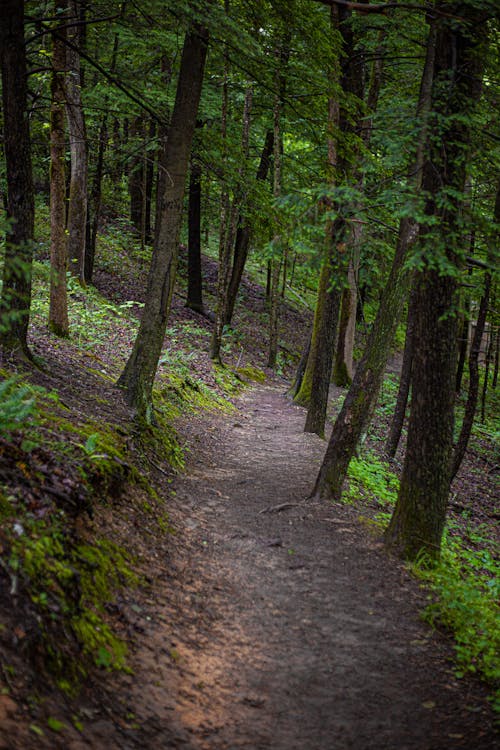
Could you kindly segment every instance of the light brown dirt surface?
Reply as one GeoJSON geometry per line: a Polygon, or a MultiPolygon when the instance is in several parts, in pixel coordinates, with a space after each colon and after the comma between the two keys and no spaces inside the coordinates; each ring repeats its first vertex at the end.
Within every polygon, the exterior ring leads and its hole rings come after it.
{"type": "MultiPolygon", "coordinates": [[[[192,750],[491,750],[498,740],[482,685],[454,678],[450,641],[421,622],[418,613],[425,594],[399,562],[385,555],[381,541],[359,519],[357,508],[308,500],[325,446],[323,440],[303,433],[304,410],[290,403],[279,385],[250,388],[239,398],[237,411],[229,415],[214,415],[189,426],[191,456],[186,473],[175,480],[172,517],[178,533],[172,548],[150,550],[151,590],[119,604],[135,636],[131,675],[112,677],[102,690],[92,685],[78,703],[79,731],[72,726],[42,738],[31,737],[29,747],[107,750],[182,748],[192,750]]],[[[16,750],[29,746],[12,728],[0,747],[16,750]]],[[[16,708],[0,702],[0,718],[16,708]]]]}

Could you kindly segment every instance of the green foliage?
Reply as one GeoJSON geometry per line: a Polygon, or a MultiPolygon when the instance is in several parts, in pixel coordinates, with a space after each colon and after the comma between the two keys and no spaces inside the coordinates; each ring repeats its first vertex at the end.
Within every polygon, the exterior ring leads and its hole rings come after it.
{"type": "Polygon", "coordinates": [[[36,398],[37,390],[30,386],[20,382],[20,378],[16,376],[12,376],[0,382],[0,433],[4,439],[8,439],[10,434],[14,431],[33,425],[36,412],[36,398]]]}
{"type": "Polygon", "coordinates": [[[369,453],[360,458],[355,458],[351,461],[348,472],[349,488],[342,496],[343,501],[351,503],[364,498],[373,501],[386,510],[395,504],[399,485],[399,478],[390,470],[388,462],[383,461],[373,453],[369,453]]]}
{"type": "Polygon", "coordinates": [[[467,672],[477,673],[488,681],[493,687],[492,703],[496,711],[500,712],[500,609],[499,605],[500,585],[500,566],[491,543],[476,532],[470,535],[469,542],[480,545],[480,549],[471,549],[458,537],[447,533],[438,566],[429,568],[421,564],[415,566],[414,570],[429,586],[433,593],[432,600],[423,613],[425,620],[433,625],[440,625],[452,632],[456,645],[457,675],[461,676],[467,672]]]}

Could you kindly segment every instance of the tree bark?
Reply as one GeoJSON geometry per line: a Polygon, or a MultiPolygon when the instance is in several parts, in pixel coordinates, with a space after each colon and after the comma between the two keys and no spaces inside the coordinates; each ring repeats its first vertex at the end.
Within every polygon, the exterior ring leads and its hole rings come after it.
{"type": "Polygon", "coordinates": [[[410,390],[413,358],[413,343],[416,295],[414,288],[412,288],[408,307],[406,331],[405,344],[402,366],[395,409],[392,420],[388,439],[385,448],[386,456],[393,458],[395,456],[400,440],[405,417],[407,404],[410,390]]]}
{"type": "Polygon", "coordinates": [[[2,82],[2,101],[4,124],[4,148],[7,189],[7,218],[12,220],[7,232],[3,271],[3,280],[0,304],[0,347],[5,352],[31,358],[27,340],[31,292],[34,222],[34,201],[29,124],[27,113],[27,78],[24,33],[24,3],[18,0],[5,0],[0,7],[0,59],[2,82]]]}
{"type": "Polygon", "coordinates": [[[457,320],[454,308],[457,290],[456,274],[442,273],[435,256],[441,252],[444,263],[457,264],[458,237],[461,232],[460,215],[461,201],[450,196],[462,195],[465,187],[465,168],[469,150],[471,117],[479,96],[487,31],[485,13],[471,6],[446,6],[447,12],[461,15],[460,20],[444,18],[437,19],[438,33],[432,99],[433,108],[432,136],[429,140],[423,176],[423,190],[426,197],[425,213],[430,224],[421,228],[424,267],[416,273],[416,301],[414,375],[412,381],[412,398],[405,460],[396,507],[386,533],[386,547],[399,551],[406,559],[414,559],[423,554],[429,562],[439,557],[449,495],[456,366],[457,320]]]}
{"type": "Polygon", "coordinates": [[[145,304],[139,329],[132,352],[118,383],[124,389],[127,402],[135,408],[139,423],[152,423],[152,391],[166,329],[177,268],[179,237],[181,227],[183,200],[188,167],[203,79],[208,41],[208,31],[195,23],[185,35],[175,100],[164,163],[169,179],[164,181],[164,189],[161,199],[161,208],[155,230],[153,253],[148,279],[145,304]]]}
{"type": "MultiPolygon", "coordinates": [[[[227,295],[227,304],[226,309],[225,324],[230,325],[233,315],[237,296],[248,255],[252,230],[250,220],[240,217],[238,224],[236,235],[231,273],[227,295]]],[[[273,130],[268,130],[266,136],[256,177],[260,181],[265,181],[268,175],[270,162],[273,151],[274,135],[273,130]]]]}
{"type": "Polygon", "coordinates": [[[51,276],[50,284],[49,329],[58,336],[65,337],[69,336],[69,327],[67,297],[67,284],[68,252],[66,228],[66,192],[65,169],[66,142],[65,131],[66,77],[66,48],[65,44],[66,32],[64,25],[66,23],[67,9],[66,3],[56,3],[56,10],[61,11],[58,17],[62,24],[53,36],[50,126],[50,221],[51,228],[50,247],[51,276]]]}
{"type": "Polygon", "coordinates": [[[195,155],[191,157],[191,164],[189,190],[188,217],[188,282],[186,306],[198,313],[204,313],[202,287],[201,244],[201,166],[195,155]]]}
{"type": "MultiPolygon", "coordinates": [[[[68,38],[73,46],[67,48],[67,61],[68,73],[66,81],[66,108],[71,159],[68,216],[68,244],[69,270],[84,284],[85,282],[85,256],[87,209],[87,189],[88,167],[86,126],[81,94],[82,80],[80,57],[74,46],[78,47],[81,39],[80,26],[68,28],[68,38]]],[[[80,0],[69,0],[70,23],[80,22],[80,0]]]]}

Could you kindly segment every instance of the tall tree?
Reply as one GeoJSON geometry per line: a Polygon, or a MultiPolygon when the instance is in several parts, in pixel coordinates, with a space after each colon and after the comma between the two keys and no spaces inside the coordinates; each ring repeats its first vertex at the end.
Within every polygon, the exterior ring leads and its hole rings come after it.
{"type": "MultiPolygon", "coordinates": [[[[356,50],[356,36],[353,31],[351,10],[344,7],[338,8],[332,7],[331,14],[332,35],[340,34],[341,48],[339,52],[340,66],[340,78],[336,72],[331,73],[332,85],[340,89],[339,100],[335,100],[335,94],[330,95],[328,121],[329,178],[333,188],[353,184],[358,172],[360,143],[357,133],[359,126],[359,108],[363,91],[362,58],[356,50]]],[[[311,393],[304,431],[324,436],[330,382],[331,378],[339,313],[343,288],[346,280],[348,265],[348,253],[352,247],[352,221],[347,221],[352,210],[343,206],[338,201],[331,201],[330,209],[336,213],[335,218],[327,222],[327,255],[326,264],[329,272],[326,292],[317,334],[318,339],[312,374],[311,393]]]]}
{"type": "MultiPolygon", "coordinates": [[[[452,479],[456,476],[466,451],[472,428],[477,405],[479,390],[479,356],[485,329],[492,284],[492,269],[485,271],[484,287],[480,302],[469,355],[469,388],[461,430],[453,455],[451,474],[452,479]]],[[[493,220],[494,232],[493,237],[489,240],[490,246],[497,245],[500,237],[500,180],[497,185],[497,189],[493,220]]],[[[489,255],[493,268],[493,252],[491,248],[489,255]]]]}
{"type": "MultiPolygon", "coordinates": [[[[370,420],[374,410],[396,326],[400,317],[409,281],[409,275],[406,265],[408,251],[417,234],[415,222],[406,215],[400,221],[397,245],[391,270],[368,342],[341,410],[335,422],[326,452],[315,484],[314,493],[324,497],[339,499],[348,468],[358,443],[370,420]]],[[[415,146],[416,158],[409,170],[409,175],[415,182],[415,187],[418,192],[422,178],[423,152],[422,146],[425,142],[436,51],[436,27],[431,23],[427,44],[426,60],[422,76],[417,114],[422,123],[420,136],[415,146]]]]}
{"type": "Polygon", "coordinates": [[[69,267],[71,271],[81,282],[85,284],[85,255],[87,208],[87,188],[88,166],[86,123],[82,99],[82,71],[78,49],[81,43],[84,4],[79,0],[69,0],[69,23],[67,33],[68,45],[67,52],[66,107],[71,158],[68,215],[68,245],[69,267]]]}
{"type": "Polygon", "coordinates": [[[0,60],[2,80],[2,101],[4,124],[4,150],[6,166],[7,192],[7,217],[10,223],[7,228],[2,290],[0,302],[0,347],[6,352],[17,352],[24,356],[30,356],[27,340],[31,291],[34,221],[34,201],[29,124],[27,113],[27,76],[24,34],[24,3],[20,0],[4,0],[0,5],[0,60]]]}
{"type": "Polygon", "coordinates": [[[66,274],[68,266],[68,250],[66,228],[66,193],[65,170],[66,146],[65,126],[66,80],[67,63],[66,56],[66,44],[67,5],[64,1],[56,3],[57,25],[53,35],[52,47],[51,98],[50,123],[50,222],[51,226],[50,249],[51,274],[50,285],[49,327],[57,336],[69,336],[69,327],[67,297],[67,283],[66,274]]]}
{"type": "Polygon", "coordinates": [[[448,14],[439,18],[432,102],[432,122],[422,185],[426,197],[425,222],[421,228],[421,265],[416,274],[416,303],[414,369],[411,406],[406,453],[397,503],[386,534],[387,547],[397,549],[405,558],[414,559],[423,552],[432,560],[439,556],[450,487],[456,365],[457,320],[455,305],[458,282],[457,273],[463,229],[461,218],[461,198],[464,190],[473,114],[480,94],[482,72],[485,56],[488,20],[493,10],[493,4],[448,3],[439,7],[448,14]]]}
{"type": "Polygon", "coordinates": [[[200,163],[196,155],[191,155],[189,190],[188,217],[188,284],[186,306],[198,313],[204,313],[203,298],[201,252],[201,178],[202,172],[200,163]]]}
{"type": "Polygon", "coordinates": [[[203,79],[208,41],[208,31],[198,23],[193,23],[185,36],[176,91],[176,97],[171,119],[165,156],[163,165],[168,176],[163,185],[163,191],[160,197],[161,207],[156,224],[152,259],[148,277],[146,300],[139,329],[132,352],[117,383],[124,389],[127,402],[134,407],[139,422],[152,423],[152,391],[166,329],[177,268],[179,237],[181,227],[184,192],[203,79]]]}

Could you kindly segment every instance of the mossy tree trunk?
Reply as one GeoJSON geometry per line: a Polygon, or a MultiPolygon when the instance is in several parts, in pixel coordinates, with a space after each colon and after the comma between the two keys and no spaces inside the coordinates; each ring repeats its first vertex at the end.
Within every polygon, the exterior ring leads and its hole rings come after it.
{"type": "Polygon", "coordinates": [[[2,96],[4,151],[6,174],[7,204],[7,217],[13,221],[9,226],[6,238],[0,306],[0,346],[5,353],[16,353],[29,358],[30,354],[27,341],[31,292],[34,222],[34,201],[29,124],[27,113],[27,79],[24,31],[24,2],[17,0],[7,0],[0,5],[0,59],[2,82],[2,96]]]}
{"type": "Polygon", "coordinates": [[[426,196],[425,214],[429,217],[428,225],[421,228],[423,247],[423,268],[416,273],[416,295],[415,342],[411,405],[406,452],[397,503],[386,534],[386,547],[399,551],[406,559],[414,559],[424,553],[430,561],[439,557],[450,488],[456,366],[457,319],[456,310],[458,281],[456,272],[448,270],[450,266],[457,269],[459,245],[463,230],[461,218],[466,165],[469,154],[472,116],[480,94],[482,70],[487,38],[487,13],[468,5],[446,5],[447,13],[456,17],[437,18],[438,31],[432,104],[432,131],[423,173],[423,190],[426,196]]]}
{"type": "Polygon", "coordinates": [[[294,402],[301,406],[308,407],[310,400],[312,389],[312,381],[316,356],[320,339],[319,332],[324,311],[330,278],[330,269],[328,263],[325,261],[322,266],[319,281],[313,322],[310,339],[307,349],[307,361],[304,368],[300,383],[294,397],[294,402]]]}
{"type": "Polygon", "coordinates": [[[169,179],[164,181],[159,214],[156,225],[152,259],[147,283],[146,300],[138,332],[132,352],[117,383],[124,389],[127,401],[135,410],[140,423],[150,423],[152,419],[152,391],[166,329],[177,268],[179,237],[181,227],[183,202],[188,166],[202,86],[208,42],[208,32],[198,24],[193,24],[186,34],[183,47],[179,74],[164,163],[169,179]]]}
{"type": "Polygon", "coordinates": [[[50,286],[49,329],[58,336],[65,337],[69,336],[69,327],[67,293],[68,248],[66,228],[66,193],[65,170],[66,145],[65,128],[66,82],[66,48],[65,44],[67,16],[67,3],[58,1],[56,8],[61,25],[53,35],[51,87],[50,134],[50,262],[51,267],[50,286]]]}
{"type": "MultiPolygon", "coordinates": [[[[413,221],[407,217],[400,220],[397,246],[390,274],[384,290],[376,318],[363,355],[356,369],[353,381],[334,425],[327,449],[313,491],[314,495],[334,500],[339,500],[350,463],[359,442],[371,420],[381,386],[390,348],[398,322],[400,318],[409,283],[409,275],[405,265],[409,247],[416,238],[417,230],[413,221]]],[[[436,44],[435,27],[431,26],[427,46],[426,61],[422,77],[417,115],[423,119],[419,143],[415,146],[416,160],[409,171],[415,181],[415,186],[418,191],[422,175],[423,149],[419,146],[425,141],[427,130],[426,123],[431,101],[431,90],[436,44]]]]}

